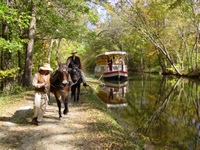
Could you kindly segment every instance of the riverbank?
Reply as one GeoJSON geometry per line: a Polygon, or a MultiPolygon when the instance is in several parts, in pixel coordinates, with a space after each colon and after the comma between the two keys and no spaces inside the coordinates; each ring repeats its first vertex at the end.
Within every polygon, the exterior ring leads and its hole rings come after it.
{"type": "Polygon", "coordinates": [[[155,74],[167,76],[167,75],[172,76],[180,77],[184,77],[192,79],[200,79],[200,68],[198,68],[192,71],[188,72],[188,71],[184,73],[183,71],[181,74],[181,75],[177,73],[174,69],[170,69],[170,70],[168,69],[164,71],[160,68],[162,67],[157,67],[150,69],[146,69],[142,71],[131,69],[133,68],[129,68],[128,71],[129,73],[133,72],[131,73],[142,73],[155,74]]]}
{"type": "Polygon", "coordinates": [[[0,108],[0,149],[38,149],[42,150],[61,149],[104,149],[143,149],[138,146],[140,142],[134,139],[110,116],[109,111],[101,101],[97,97],[95,91],[99,83],[100,82],[91,78],[87,78],[89,84],[92,87],[87,89],[81,88],[80,102],[76,103],[72,102],[72,100],[69,100],[69,113],[63,117],[63,121],[58,119],[58,110],[57,105],[55,99],[53,95],[51,95],[51,100],[52,104],[48,106],[47,111],[42,122],[40,126],[35,126],[30,124],[33,113],[32,105],[33,105],[34,92],[32,91],[26,92],[19,95],[15,95],[10,97],[6,99],[7,103],[3,102],[1,97],[0,103],[3,107],[0,108]]]}

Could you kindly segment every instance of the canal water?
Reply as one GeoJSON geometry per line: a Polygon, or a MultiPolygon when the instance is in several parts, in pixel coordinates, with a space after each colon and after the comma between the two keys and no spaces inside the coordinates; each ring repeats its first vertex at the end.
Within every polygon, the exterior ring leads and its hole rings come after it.
{"type": "Polygon", "coordinates": [[[123,127],[129,131],[130,135],[134,138],[138,138],[145,137],[145,149],[155,150],[156,149],[162,150],[175,149],[179,150],[190,149],[188,150],[200,149],[200,86],[199,80],[193,80],[186,78],[179,78],[172,76],[165,76],[149,74],[129,74],[129,78],[127,82],[103,82],[99,87],[99,91],[98,95],[111,111],[116,119],[123,127]]]}

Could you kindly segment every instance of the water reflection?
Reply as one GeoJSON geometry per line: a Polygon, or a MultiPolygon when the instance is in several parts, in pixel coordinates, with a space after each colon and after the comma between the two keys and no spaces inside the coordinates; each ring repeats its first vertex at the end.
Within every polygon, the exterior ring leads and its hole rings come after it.
{"type": "Polygon", "coordinates": [[[125,94],[127,93],[128,87],[128,81],[124,82],[119,82],[121,81],[116,82],[112,81],[114,82],[108,82],[102,83],[98,93],[98,97],[108,106],[106,107],[118,107],[127,106],[127,103],[125,99],[125,94]]]}
{"type": "MultiPolygon", "coordinates": [[[[193,80],[185,78],[179,78],[167,76],[168,77],[163,76],[146,74],[132,74],[134,75],[129,75],[129,79],[126,90],[125,88],[124,99],[122,94],[118,98],[128,105],[122,109],[118,107],[114,108],[110,108],[118,121],[124,128],[129,130],[131,133],[135,133],[138,135],[144,135],[150,139],[150,142],[146,143],[146,149],[189,149],[191,150],[196,149],[200,149],[200,105],[199,92],[200,94],[199,81],[197,80],[193,80]]],[[[114,89],[108,86],[100,89],[106,91],[106,98],[105,102],[111,103],[113,99],[116,99],[115,92],[113,91],[121,91],[114,89]]]]}

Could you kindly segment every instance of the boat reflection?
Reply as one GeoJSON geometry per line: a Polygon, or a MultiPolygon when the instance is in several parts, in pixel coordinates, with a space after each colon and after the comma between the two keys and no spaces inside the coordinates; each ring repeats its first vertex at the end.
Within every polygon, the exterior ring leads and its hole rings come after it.
{"type": "Polygon", "coordinates": [[[101,83],[101,88],[99,89],[98,96],[107,106],[108,107],[122,107],[127,106],[127,103],[125,99],[125,96],[127,92],[128,88],[128,81],[124,82],[118,82],[120,81],[114,82],[114,81],[112,82],[106,82],[102,84],[101,83]]]}

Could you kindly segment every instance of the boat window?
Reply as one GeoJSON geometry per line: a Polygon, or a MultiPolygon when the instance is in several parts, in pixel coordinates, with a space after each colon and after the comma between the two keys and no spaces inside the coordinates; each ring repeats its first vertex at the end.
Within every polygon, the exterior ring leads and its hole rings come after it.
{"type": "Polygon", "coordinates": [[[95,72],[97,72],[97,68],[99,67],[95,66],[95,72]]]}
{"type": "Polygon", "coordinates": [[[100,72],[101,70],[101,68],[99,66],[97,69],[97,72],[100,72]]]}
{"type": "Polygon", "coordinates": [[[101,67],[101,73],[105,72],[104,71],[104,67],[101,67]]]}

